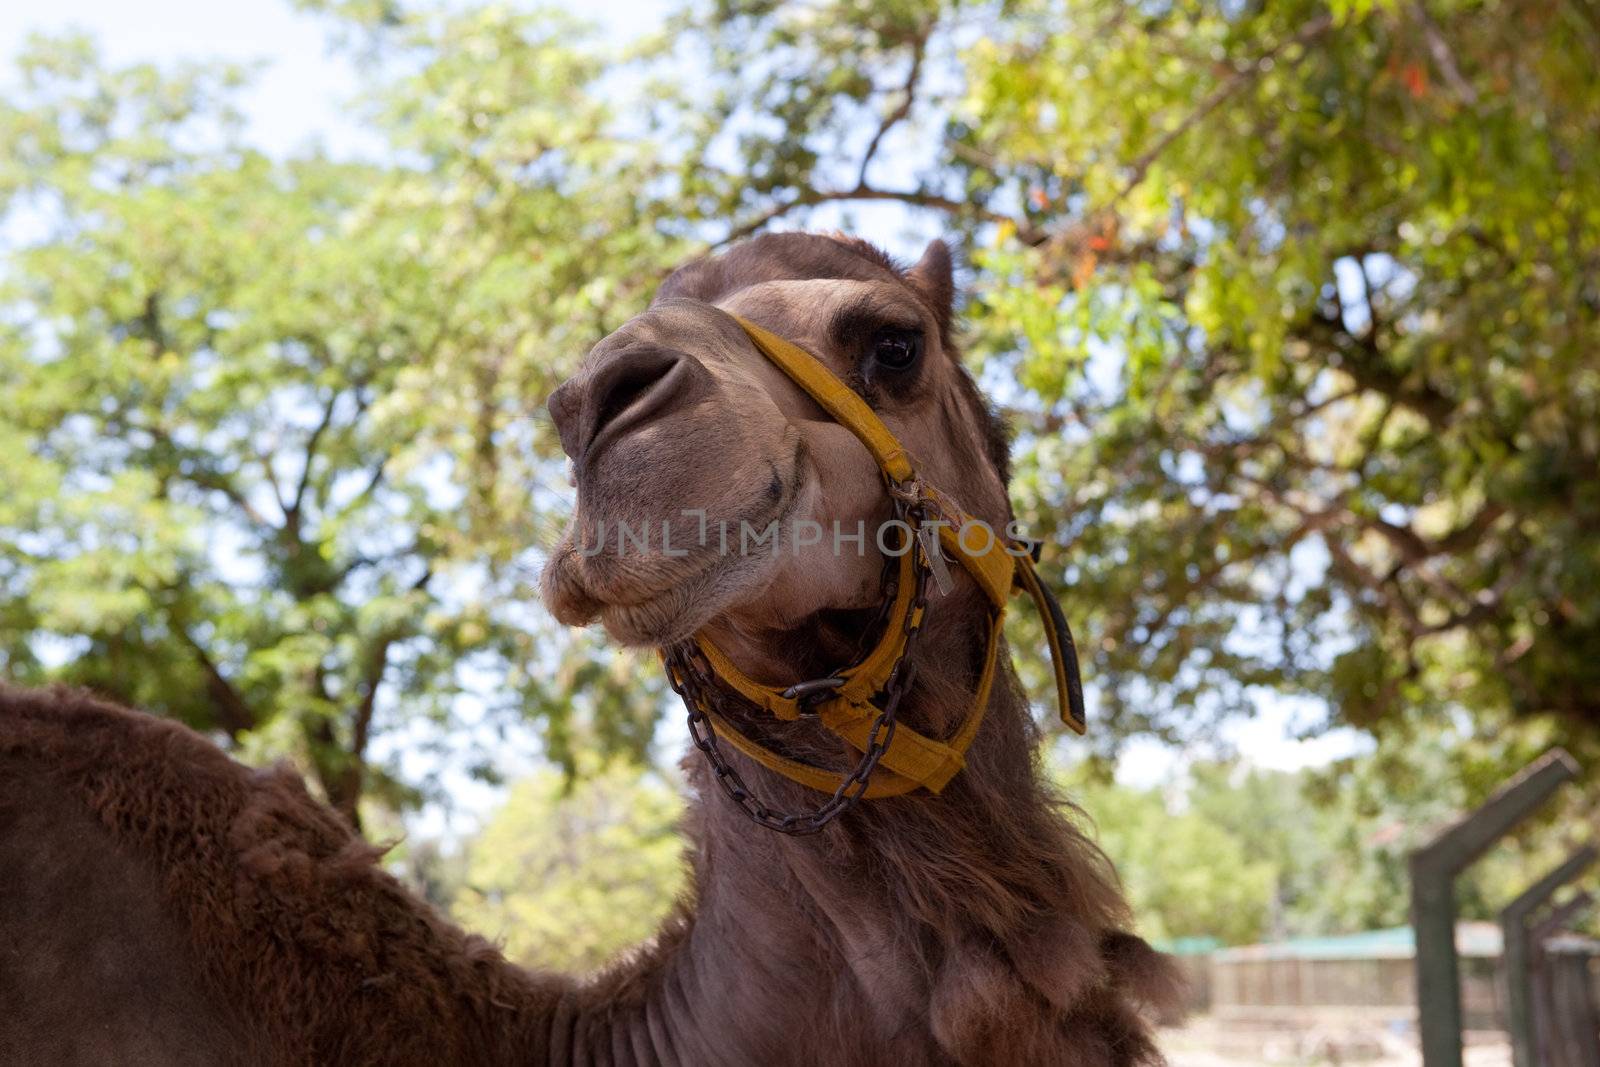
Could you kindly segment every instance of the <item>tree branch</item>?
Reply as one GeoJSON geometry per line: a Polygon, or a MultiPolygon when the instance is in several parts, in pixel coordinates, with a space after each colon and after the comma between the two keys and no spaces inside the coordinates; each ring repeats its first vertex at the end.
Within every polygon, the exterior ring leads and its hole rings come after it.
{"type": "Polygon", "coordinates": [[[1317,313],[1304,320],[1307,327],[1324,335],[1316,340],[1301,333],[1300,339],[1315,347],[1320,344],[1330,345],[1342,358],[1339,369],[1363,388],[1387,397],[1420,415],[1435,429],[1443,428],[1455,410],[1455,401],[1427,383],[1409,384],[1401,373],[1388,365],[1375,333],[1369,332],[1364,336],[1353,335],[1344,327],[1342,316],[1317,313]]]}
{"type": "Polygon", "coordinates": [[[1423,563],[1432,557],[1434,553],[1428,544],[1413,530],[1408,526],[1402,526],[1379,517],[1363,520],[1363,525],[1383,535],[1398,552],[1406,563],[1415,566],[1423,563]]]}
{"type": "MultiPolygon", "coordinates": [[[[365,788],[365,753],[369,745],[377,698],[385,677],[392,647],[407,635],[405,623],[391,626],[376,636],[360,672],[358,687],[360,696],[350,715],[350,743],[347,750],[341,750],[338,765],[321,765],[319,777],[331,803],[359,830],[360,826],[359,804],[365,788]]],[[[315,736],[320,743],[329,748],[339,748],[330,720],[322,719],[317,726],[315,736]]],[[[433,569],[429,565],[411,587],[414,592],[424,590],[433,577],[433,569]]],[[[318,687],[326,691],[319,674],[318,687]]]]}
{"type": "Polygon", "coordinates": [[[1328,31],[1335,24],[1332,15],[1325,13],[1308,22],[1292,35],[1270,48],[1245,67],[1238,70],[1213,89],[1189,115],[1163,134],[1133,162],[1129,178],[1114,202],[1122,201],[1143,181],[1152,165],[1174,142],[1205,119],[1238,92],[1271,68],[1269,63],[1291,45],[1309,43],[1328,31]]]}
{"type": "Polygon", "coordinates": [[[1392,606],[1413,637],[1421,637],[1427,633],[1416,609],[1399,585],[1394,575],[1379,576],[1373,573],[1355,560],[1338,538],[1324,533],[1322,540],[1329,553],[1331,566],[1349,581],[1392,606]]]}
{"type": "Polygon", "coordinates": [[[291,519],[288,503],[285,498],[272,465],[272,457],[269,453],[257,450],[256,458],[260,466],[265,483],[269,487],[281,513],[285,516],[286,520],[291,519]]]}
{"type": "Polygon", "coordinates": [[[931,26],[917,34],[911,41],[911,58],[907,76],[900,90],[902,97],[901,103],[885,117],[871,138],[866,148],[858,170],[857,187],[866,186],[868,170],[883,139],[892,128],[908,117],[914,104],[916,92],[931,26]]]}
{"type": "Polygon", "coordinates": [[[1469,520],[1434,542],[1434,547],[1437,552],[1453,554],[1478,544],[1489,529],[1506,511],[1505,506],[1495,503],[1487,503],[1469,520]]]}
{"type": "Polygon", "coordinates": [[[331,392],[320,419],[309,435],[304,448],[304,459],[303,468],[291,500],[285,510],[287,515],[292,516],[290,522],[297,523],[306,493],[311,480],[313,466],[321,439],[331,426],[341,392],[337,388],[331,392]]]}
{"type": "Polygon", "coordinates": [[[398,634],[392,631],[380,637],[371,652],[363,674],[361,696],[352,717],[351,764],[355,778],[352,794],[359,798],[364,768],[364,754],[368,746],[377,695],[387,668],[390,648],[398,638],[398,634]]]}
{"type": "Polygon", "coordinates": [[[1456,61],[1454,53],[1439,27],[1428,12],[1425,4],[1419,0],[1412,5],[1412,14],[1422,29],[1424,39],[1434,60],[1444,79],[1461,102],[1469,107],[1477,105],[1479,99],[1476,90],[1462,74],[1456,61]]]}
{"type": "Polygon", "coordinates": [[[388,457],[384,456],[372,468],[366,482],[350,500],[343,510],[344,515],[349,515],[362,503],[372,496],[382,482],[384,478],[388,457]]]}
{"type": "Polygon", "coordinates": [[[127,429],[145,432],[168,449],[179,461],[188,460],[190,470],[177,469],[171,474],[202,489],[220,493],[244,513],[251,522],[268,529],[276,529],[254,507],[226,474],[213,468],[211,456],[177,443],[164,427],[130,421],[126,423],[127,429]]]}
{"type": "Polygon", "coordinates": [[[256,726],[256,713],[227,679],[207,652],[182,623],[175,623],[173,629],[182,642],[190,649],[207,678],[207,694],[217,713],[218,722],[232,740],[256,726]]]}
{"type": "Polygon", "coordinates": [[[730,230],[724,237],[710,245],[709,250],[714,251],[749,236],[794,211],[831,202],[854,201],[895,201],[954,214],[965,212],[976,214],[987,221],[1016,224],[1016,220],[1009,215],[976,205],[963,203],[938,194],[922,190],[891,190],[858,184],[854,189],[830,191],[805,190],[788,201],[776,205],[730,230]]]}

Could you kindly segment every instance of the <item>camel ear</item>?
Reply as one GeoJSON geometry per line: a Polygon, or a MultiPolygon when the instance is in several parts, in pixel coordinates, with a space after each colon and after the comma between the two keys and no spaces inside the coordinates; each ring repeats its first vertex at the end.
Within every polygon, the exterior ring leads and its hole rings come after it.
{"type": "Polygon", "coordinates": [[[934,311],[942,332],[948,332],[953,317],[955,293],[952,256],[949,247],[943,240],[935,239],[929,243],[921,257],[909,271],[905,279],[922,294],[934,311]]]}

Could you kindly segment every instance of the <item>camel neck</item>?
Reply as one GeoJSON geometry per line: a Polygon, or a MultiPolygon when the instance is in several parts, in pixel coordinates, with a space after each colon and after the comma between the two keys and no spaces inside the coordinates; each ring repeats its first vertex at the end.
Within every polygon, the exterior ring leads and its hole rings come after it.
{"type": "MultiPolygon", "coordinates": [[[[985,984],[1003,984],[1011,994],[1056,977],[1049,946],[1069,937],[1078,945],[1094,942],[1087,930],[1114,925],[1119,907],[1097,856],[1061,818],[1034,773],[1035,735],[1014,675],[1007,666],[991,692],[984,726],[965,770],[937,797],[923,794],[864,802],[819,835],[795,838],[760,828],[726,799],[696,753],[687,763],[695,800],[687,824],[693,841],[694,909],[668,925],[655,949],[635,967],[582,993],[589,1044],[611,1047],[650,1047],[666,1062],[718,1063],[949,1063],[970,1037],[964,1030],[985,984]],[[618,991],[632,991],[632,1007],[618,1014],[618,991]]],[[[977,686],[967,621],[951,616],[930,630],[905,712],[921,728],[936,729],[964,716],[977,686]]],[[[776,806],[815,806],[823,797],[743,759],[740,772],[776,806]]]]}

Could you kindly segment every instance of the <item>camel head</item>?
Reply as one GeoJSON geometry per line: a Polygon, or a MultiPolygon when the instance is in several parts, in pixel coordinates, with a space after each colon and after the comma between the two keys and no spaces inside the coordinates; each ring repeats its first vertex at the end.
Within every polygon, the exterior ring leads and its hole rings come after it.
{"type": "Polygon", "coordinates": [[[545,599],[559,620],[580,625],[599,619],[615,638],[629,644],[666,645],[703,631],[759,660],[759,635],[830,623],[847,627],[852,613],[877,608],[884,564],[879,532],[892,516],[880,469],[860,442],[758,350],[735,315],[805,348],[866,401],[915,459],[918,474],[998,532],[1010,518],[1004,482],[1005,443],[952,342],[953,279],[950,253],[935,240],[915,265],[902,271],[873,246],[841,236],[769,234],[678,269],[664,284],[649,309],[594,346],[577,373],[550,396],[549,408],[572,463],[578,492],[576,516],[542,576],[545,599]]]}

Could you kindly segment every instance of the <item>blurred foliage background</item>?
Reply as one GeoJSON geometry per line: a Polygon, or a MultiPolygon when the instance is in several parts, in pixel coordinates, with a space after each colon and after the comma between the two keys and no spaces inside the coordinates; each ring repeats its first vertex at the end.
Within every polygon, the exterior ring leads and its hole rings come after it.
{"type": "MultiPolygon", "coordinates": [[[[1404,850],[1553,742],[1600,759],[1600,7],[1591,0],[1357,0],[1254,2],[721,0],[682,7],[662,29],[619,45],[564,13],[494,5],[301,0],[363,74],[365,94],[350,104],[382,149],[358,160],[314,148],[283,157],[253,147],[237,106],[252,71],[227,64],[110,64],[86,36],[37,37],[8,60],[0,132],[0,677],[81,684],[209,731],[245,760],[295,759],[327,798],[376,837],[400,833],[418,808],[449,803],[452,773],[499,782],[512,739],[534,737],[540,764],[474,836],[406,842],[393,855],[436,898],[525,957],[585,970],[652,929],[680,884],[669,704],[651,663],[554,626],[537,608],[533,577],[571,502],[542,399],[593,342],[640,310],[671,265],[768,227],[848,224],[891,205],[898,235],[949,235],[965,254],[967,356],[1018,432],[1015,500],[1069,605],[1093,688],[1093,737],[1046,753],[1118,862],[1149,934],[1244,940],[1401,923],[1404,850]],[[1131,743],[1212,752],[1221,726],[1293,698],[1305,736],[1356,728],[1356,755],[1295,774],[1199,759],[1155,785],[1116,772],[1131,743]]],[[[1486,915],[1589,825],[1593,788],[1496,857],[1468,891],[1467,914],[1486,915]]]]}

